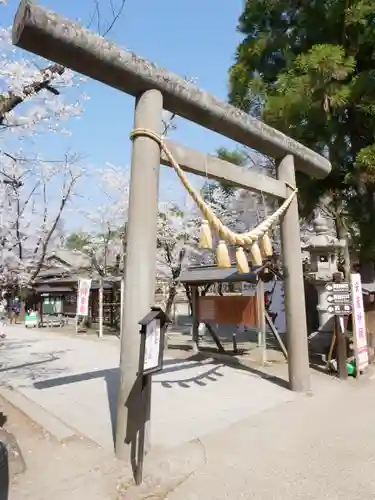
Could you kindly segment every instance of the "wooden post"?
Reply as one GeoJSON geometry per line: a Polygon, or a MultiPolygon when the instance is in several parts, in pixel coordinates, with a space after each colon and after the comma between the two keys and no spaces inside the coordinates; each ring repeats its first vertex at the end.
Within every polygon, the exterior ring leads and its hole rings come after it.
{"type": "MultiPolygon", "coordinates": [[[[146,439],[147,439],[145,426],[143,426],[139,432],[139,438],[137,450],[137,461],[134,473],[135,484],[138,486],[142,484],[143,480],[143,471],[144,457],[148,450],[146,448],[146,439]]],[[[142,391],[141,393],[142,409],[145,413],[148,411],[149,407],[148,408],[149,399],[148,395],[150,394],[152,382],[152,376],[150,374],[142,376],[142,391]]]]}
{"type": "Polygon", "coordinates": [[[273,322],[272,319],[266,310],[265,311],[264,313],[266,322],[279,345],[283,353],[286,360],[288,360],[288,355],[287,350],[280,336],[280,335],[273,322]]]}
{"type": "MultiPolygon", "coordinates": [[[[281,220],[281,231],[285,302],[285,310],[287,333],[289,384],[291,390],[301,392],[310,392],[309,358],[304,285],[303,278],[298,202],[296,196],[281,220]]],[[[295,176],[294,159],[292,155],[287,155],[278,163],[278,179],[286,182],[294,187],[296,183],[295,176]]]]}
{"type": "Polygon", "coordinates": [[[347,357],[347,353],[346,338],[344,332],[345,328],[344,327],[344,318],[342,317],[335,316],[334,320],[335,322],[335,330],[337,342],[337,361],[338,369],[337,369],[340,380],[348,380],[347,357]]]}
{"type": "Polygon", "coordinates": [[[257,309],[257,316],[258,338],[258,345],[260,348],[261,358],[260,360],[263,365],[267,362],[266,341],[266,328],[265,315],[264,292],[264,285],[263,281],[259,278],[256,289],[257,309]]]}
{"type": "MultiPolygon", "coordinates": [[[[334,321],[334,331],[336,339],[337,361],[337,372],[341,380],[348,380],[347,359],[347,349],[345,333],[345,328],[344,317],[339,317],[335,314],[334,321]]],[[[333,274],[332,278],[333,282],[338,283],[342,282],[343,278],[341,272],[333,274]]]]}
{"type": "Polygon", "coordinates": [[[192,328],[192,336],[193,348],[194,352],[199,352],[199,331],[198,308],[199,290],[198,286],[191,286],[192,302],[192,315],[193,319],[192,328]]]}
{"type": "MultiPolygon", "coordinates": [[[[124,298],[120,356],[120,385],[117,403],[116,437],[115,446],[116,454],[119,459],[130,459],[135,450],[138,431],[144,417],[142,409],[142,386],[138,377],[140,342],[140,330],[138,322],[148,313],[154,299],[155,288],[157,219],[158,215],[158,197],[160,158],[160,149],[158,144],[147,136],[135,137],[133,142],[129,196],[129,210],[127,230],[127,251],[124,275],[125,279],[125,293],[124,298]]],[[[161,134],[163,102],[162,94],[156,90],[149,90],[140,95],[136,100],[134,128],[145,128],[161,134]]]]}
{"type": "Polygon", "coordinates": [[[100,278],[99,283],[99,336],[100,338],[103,337],[103,290],[103,280],[104,279],[100,278]]]}

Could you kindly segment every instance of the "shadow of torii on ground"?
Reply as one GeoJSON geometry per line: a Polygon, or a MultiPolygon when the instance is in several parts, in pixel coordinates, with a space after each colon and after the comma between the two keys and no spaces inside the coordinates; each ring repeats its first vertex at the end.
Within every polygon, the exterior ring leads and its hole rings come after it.
{"type": "MultiPolygon", "coordinates": [[[[212,359],[199,353],[184,359],[169,359],[164,361],[164,368],[158,375],[162,377],[159,380],[156,375],[153,379],[153,384],[157,384],[166,389],[170,389],[175,386],[177,386],[183,389],[188,389],[195,385],[202,387],[215,382],[225,376],[220,370],[226,366],[229,366],[237,370],[242,370],[271,383],[275,384],[285,389],[289,387],[286,381],[253,368],[244,365],[239,361],[234,359],[228,364],[222,361],[212,359]],[[204,360],[207,365],[207,369],[200,373],[193,376],[189,376],[178,378],[165,379],[162,376],[182,371],[186,371],[200,367],[204,368],[205,365],[204,360]]],[[[112,436],[114,440],[116,420],[117,394],[120,386],[120,376],[118,368],[108,368],[110,369],[95,370],[78,374],[70,375],[34,382],[33,385],[36,389],[41,390],[97,379],[104,379],[106,386],[107,396],[111,420],[112,436]]]]}

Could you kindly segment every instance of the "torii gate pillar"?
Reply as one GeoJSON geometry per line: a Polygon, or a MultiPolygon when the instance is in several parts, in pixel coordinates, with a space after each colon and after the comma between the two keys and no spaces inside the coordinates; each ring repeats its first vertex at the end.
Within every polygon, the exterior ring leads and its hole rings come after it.
{"type": "MultiPolygon", "coordinates": [[[[150,408],[144,408],[141,397],[142,391],[135,386],[141,383],[141,377],[137,376],[139,365],[140,333],[139,320],[147,314],[153,304],[155,291],[157,225],[160,158],[160,149],[158,144],[150,138],[140,136],[133,139],[127,232],[127,246],[125,263],[123,317],[121,328],[120,385],[118,392],[115,445],[117,458],[124,459],[129,458],[128,447],[135,447],[137,433],[144,424],[149,431],[150,408]]],[[[163,99],[161,92],[157,90],[148,90],[136,98],[134,128],[146,128],[160,135],[162,124],[163,99]]],[[[151,393],[144,400],[151,401],[151,393]]]]}
{"type": "MultiPolygon", "coordinates": [[[[301,248],[298,201],[295,196],[291,204],[281,220],[281,232],[283,263],[285,312],[286,320],[289,380],[290,388],[295,391],[308,393],[311,389],[310,384],[308,342],[306,318],[305,297],[301,248]]],[[[277,169],[278,179],[286,182],[292,186],[296,186],[294,159],[292,155],[286,155],[278,164],[277,169]]]]}

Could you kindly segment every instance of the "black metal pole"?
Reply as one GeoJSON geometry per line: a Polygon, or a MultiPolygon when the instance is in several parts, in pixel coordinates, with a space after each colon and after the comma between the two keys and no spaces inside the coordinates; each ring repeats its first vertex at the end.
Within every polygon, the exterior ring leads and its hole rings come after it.
{"type": "Polygon", "coordinates": [[[337,343],[337,352],[338,370],[339,378],[342,380],[348,380],[347,359],[347,351],[346,340],[343,329],[338,316],[335,316],[335,324],[337,343]]]}
{"type": "Polygon", "coordinates": [[[136,485],[142,484],[143,478],[143,467],[145,451],[145,437],[146,423],[148,419],[148,409],[149,403],[148,398],[149,390],[149,386],[151,383],[152,374],[142,375],[142,401],[141,405],[142,409],[142,415],[139,416],[143,419],[142,420],[139,427],[138,437],[137,458],[137,465],[135,470],[134,477],[136,485]]]}

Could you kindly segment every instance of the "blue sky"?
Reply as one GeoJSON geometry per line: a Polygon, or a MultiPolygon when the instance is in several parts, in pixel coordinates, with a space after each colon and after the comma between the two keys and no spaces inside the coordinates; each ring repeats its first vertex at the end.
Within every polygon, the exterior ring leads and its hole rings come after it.
{"type": "MultiPolygon", "coordinates": [[[[107,38],[176,73],[196,78],[198,86],[224,100],[227,98],[227,71],[233,61],[233,56],[240,37],[236,30],[237,22],[243,6],[243,0],[127,0],[123,15],[107,38]]],[[[84,103],[85,111],[81,119],[68,125],[73,134],[68,140],[56,136],[43,143],[46,155],[54,155],[68,148],[84,155],[89,163],[99,166],[106,162],[127,167],[130,162],[130,143],[128,135],[132,127],[134,103],[133,98],[93,81],[88,81],[83,89],[91,98],[84,103]]],[[[180,119],[177,130],[172,134],[173,139],[190,147],[209,153],[221,146],[232,146],[233,142],[180,119]]],[[[94,0],[44,0],[38,2],[67,17],[87,24],[94,5],[94,0]]],[[[161,195],[165,200],[172,191],[176,199],[184,195],[171,170],[163,168],[161,179],[161,195]]],[[[10,26],[19,1],[8,0],[8,5],[0,8],[1,26],[10,26]]],[[[109,16],[109,0],[100,0],[103,17],[109,16]]]]}

